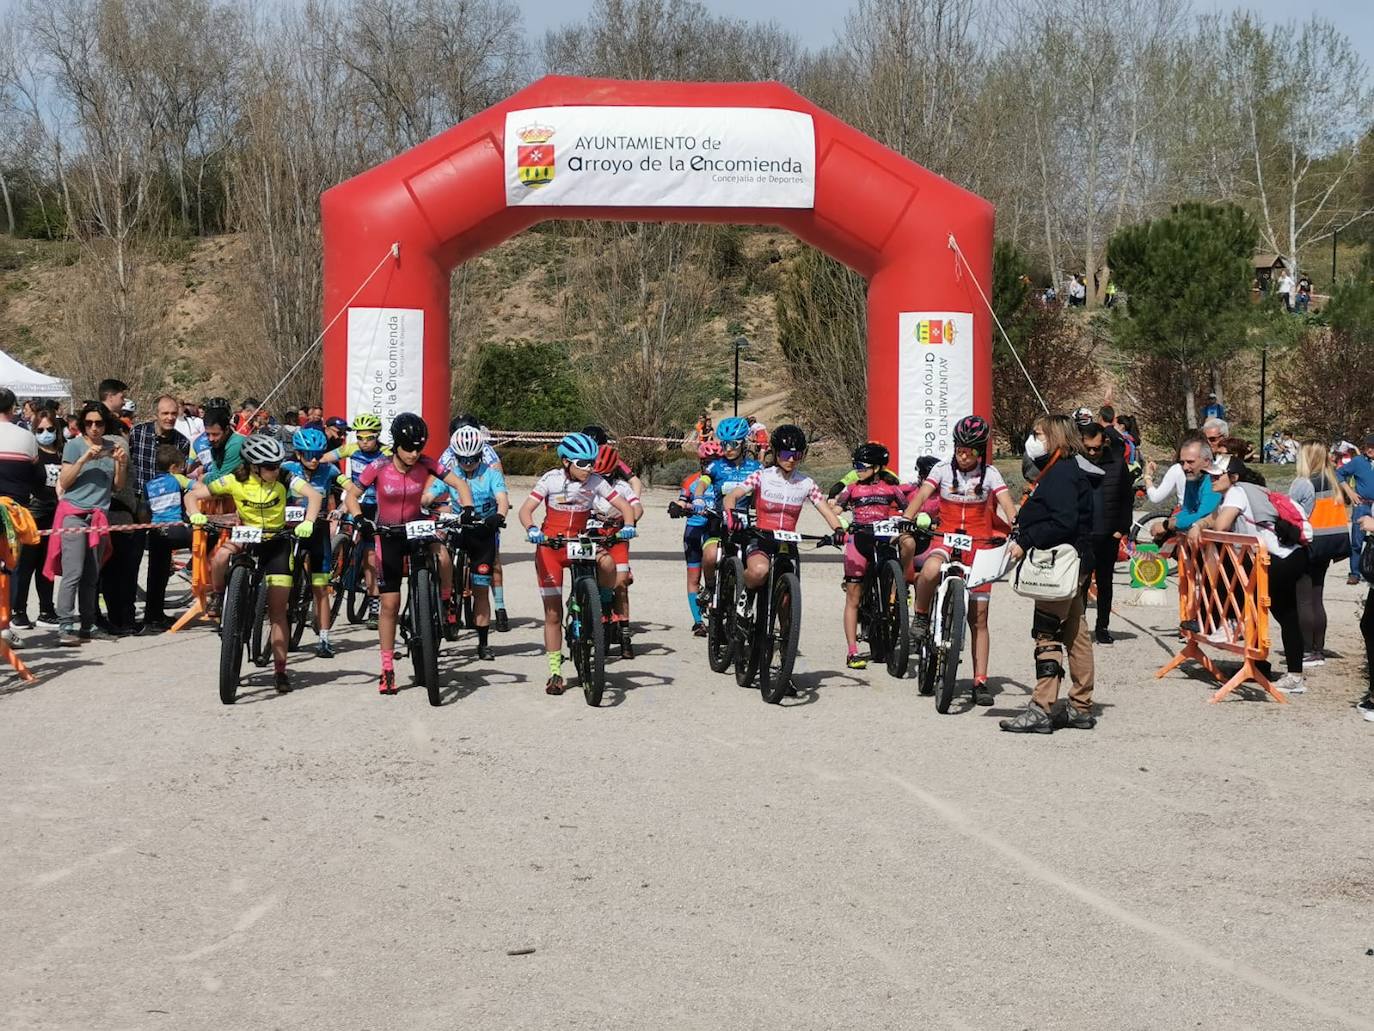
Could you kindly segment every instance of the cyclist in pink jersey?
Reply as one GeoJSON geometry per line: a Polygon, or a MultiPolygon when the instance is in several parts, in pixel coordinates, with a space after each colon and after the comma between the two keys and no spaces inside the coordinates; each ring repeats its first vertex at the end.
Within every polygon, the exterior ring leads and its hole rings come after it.
{"type": "MultiPolygon", "coordinates": [[[[859,446],[852,455],[856,479],[844,486],[830,502],[844,520],[847,512],[852,519],[848,527],[867,526],[899,516],[905,507],[907,494],[885,467],[890,457],[888,449],[880,443],[870,442],[859,446]]],[[[874,555],[875,540],[871,533],[850,534],[845,545],[844,574],[845,603],[843,622],[847,643],[847,668],[865,669],[868,661],[857,654],[858,619],[864,576],[874,555]]],[[[901,562],[905,566],[914,551],[914,539],[904,534],[897,542],[901,562]]]]}
{"type": "MultiPolygon", "coordinates": [[[[428,439],[428,429],[423,419],[413,413],[400,413],[392,423],[393,451],[390,457],[372,463],[362,470],[357,480],[348,483],[344,499],[347,510],[356,518],[361,518],[361,500],[367,488],[375,486],[378,523],[385,525],[401,524],[421,519],[421,500],[430,484],[437,479],[451,487],[466,511],[472,510],[472,494],[468,483],[455,473],[443,471],[434,460],[421,453],[428,439]]],[[[374,540],[380,572],[379,588],[380,598],[379,639],[381,658],[380,694],[395,694],[394,643],[408,542],[400,538],[377,535],[374,540]]],[[[441,594],[446,603],[451,593],[452,570],[447,565],[447,557],[436,541],[434,546],[440,557],[441,594]]]]}
{"type": "MultiPolygon", "coordinates": [[[[749,494],[754,494],[755,524],[759,529],[794,531],[803,505],[809,500],[832,530],[836,545],[843,545],[845,532],[822,492],[811,478],[800,473],[798,467],[807,447],[805,433],[795,425],[784,424],[773,431],[769,441],[777,464],[754,472],[724,498],[722,508],[729,518],[739,500],[749,494]]],[[[760,588],[768,578],[770,559],[757,539],[750,542],[745,549],[745,585],[752,590],[760,588]]]]}

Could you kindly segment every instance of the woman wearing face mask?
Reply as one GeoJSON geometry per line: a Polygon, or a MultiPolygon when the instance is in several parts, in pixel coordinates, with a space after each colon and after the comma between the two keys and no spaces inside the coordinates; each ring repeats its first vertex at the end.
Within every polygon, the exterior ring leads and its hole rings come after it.
{"type": "MultiPolygon", "coordinates": [[[[62,462],[59,434],[52,413],[41,408],[33,420],[33,431],[37,444],[38,455],[30,509],[39,530],[51,530],[58,500],[56,490],[62,462]]],[[[39,604],[38,623],[56,625],[57,619],[54,607],[54,582],[39,569],[45,549],[42,544],[23,548],[12,584],[12,626],[22,628],[32,627],[27,610],[31,582],[36,582],[39,604]]]]}
{"type": "Polygon", "coordinates": [[[999,721],[1002,731],[1049,734],[1056,728],[1049,711],[1057,700],[1065,673],[1064,662],[1066,648],[1072,687],[1061,725],[1076,729],[1092,729],[1095,725],[1092,697],[1094,677],[1093,647],[1084,616],[1088,581],[1092,569],[1093,487],[1089,477],[1103,474],[1081,457],[1080,436],[1072,420],[1064,415],[1044,415],[1037,419],[1024,451],[1039,472],[1033,492],[1022,507],[1012,534],[1011,557],[1016,561],[1030,548],[1047,549],[1066,544],[1075,545],[1081,558],[1079,588],[1069,599],[1035,602],[1032,626],[1036,679],[1032,700],[1016,718],[999,721]]]}

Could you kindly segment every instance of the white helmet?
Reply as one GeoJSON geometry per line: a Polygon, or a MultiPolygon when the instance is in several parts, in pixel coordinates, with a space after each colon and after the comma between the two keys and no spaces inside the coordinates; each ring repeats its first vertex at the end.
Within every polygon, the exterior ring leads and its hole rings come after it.
{"type": "Polygon", "coordinates": [[[455,430],[451,438],[451,445],[456,455],[460,457],[473,457],[481,455],[483,451],[483,441],[481,431],[476,427],[468,425],[462,425],[455,430]]]}

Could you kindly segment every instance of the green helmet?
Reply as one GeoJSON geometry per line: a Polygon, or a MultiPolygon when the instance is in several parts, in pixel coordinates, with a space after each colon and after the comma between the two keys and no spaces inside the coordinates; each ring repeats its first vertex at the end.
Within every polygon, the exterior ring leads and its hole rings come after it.
{"type": "Polygon", "coordinates": [[[380,418],[372,412],[362,412],[355,417],[352,428],[356,432],[365,432],[380,433],[382,426],[380,418]]]}

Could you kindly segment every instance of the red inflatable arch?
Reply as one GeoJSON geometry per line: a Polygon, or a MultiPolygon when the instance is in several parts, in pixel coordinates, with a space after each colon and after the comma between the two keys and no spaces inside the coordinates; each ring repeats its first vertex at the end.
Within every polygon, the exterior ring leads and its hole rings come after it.
{"type": "Polygon", "coordinates": [[[704,84],[548,77],[407,152],[327,191],[322,197],[325,312],[349,308],[324,337],[325,405],[329,413],[375,411],[386,421],[397,411],[421,409],[439,447],[449,419],[451,376],[449,342],[450,269],[539,222],[550,218],[767,224],[779,226],[860,272],[868,281],[868,423],[870,436],[888,443],[903,473],[924,453],[948,454],[951,424],[971,410],[988,416],[991,405],[989,315],[968,270],[988,289],[991,275],[992,205],[905,159],[776,83],[704,84]],[[956,238],[968,264],[958,263],[950,238],[956,238]]]}

